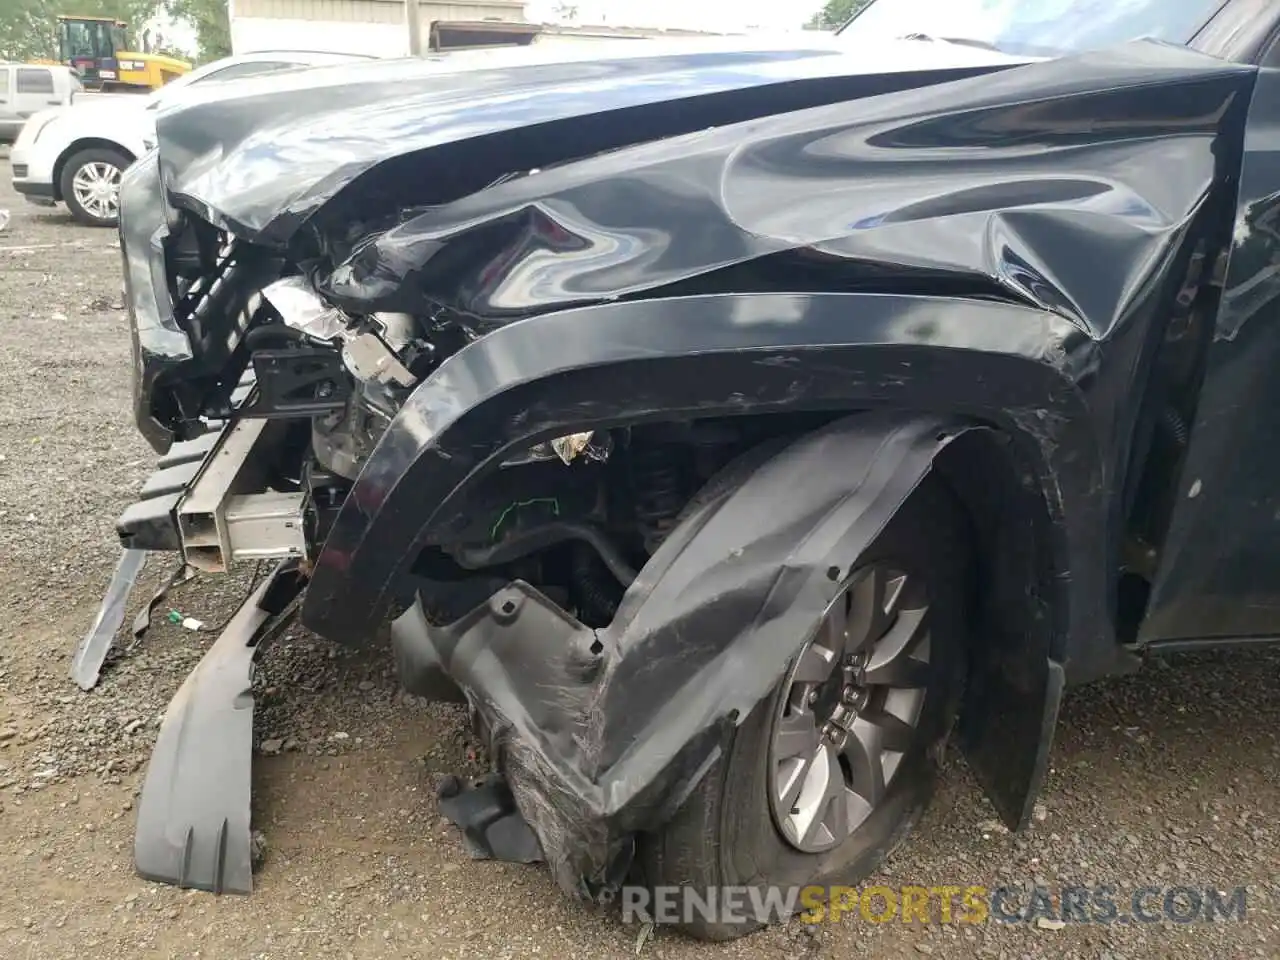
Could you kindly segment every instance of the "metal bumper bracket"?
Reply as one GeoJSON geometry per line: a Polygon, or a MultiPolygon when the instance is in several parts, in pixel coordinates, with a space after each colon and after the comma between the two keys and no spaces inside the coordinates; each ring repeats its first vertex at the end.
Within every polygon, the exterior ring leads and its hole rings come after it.
{"type": "Polygon", "coordinates": [[[302,493],[266,493],[262,451],[272,446],[271,421],[256,419],[237,420],[220,438],[218,444],[177,506],[177,517],[184,556],[190,565],[207,572],[224,572],[232,561],[306,556],[302,493]]]}

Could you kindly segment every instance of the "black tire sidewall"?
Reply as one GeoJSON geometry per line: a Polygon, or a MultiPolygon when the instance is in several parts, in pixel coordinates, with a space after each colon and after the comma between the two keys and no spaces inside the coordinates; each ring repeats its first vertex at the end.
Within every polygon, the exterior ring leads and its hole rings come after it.
{"type": "Polygon", "coordinates": [[[106,219],[96,217],[83,208],[75,197],[73,182],[76,172],[88,163],[97,162],[110,163],[118,168],[122,173],[131,163],[127,156],[120,152],[104,147],[91,147],[73,154],[64,165],[61,172],[59,186],[63,201],[75,219],[85,225],[99,227],[115,227],[118,222],[118,217],[106,219]]]}

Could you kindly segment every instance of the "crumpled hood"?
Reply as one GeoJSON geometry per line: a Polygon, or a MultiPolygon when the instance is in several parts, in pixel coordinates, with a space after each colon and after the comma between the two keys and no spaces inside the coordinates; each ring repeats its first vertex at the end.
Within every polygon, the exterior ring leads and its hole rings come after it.
{"type": "MultiPolygon", "coordinates": [[[[1226,180],[1239,146],[1234,116],[1247,102],[1253,69],[1166,44],[1142,41],[1110,50],[1018,66],[1001,72],[861,97],[604,152],[468,192],[453,201],[402,210],[398,224],[376,229],[348,215],[325,225],[328,264],[310,275],[322,297],[356,315],[384,311],[448,317],[476,336],[531,315],[632,297],[796,289],[946,292],[955,295],[1009,298],[1058,313],[1094,336],[1104,337],[1143,301],[1151,272],[1166,269],[1209,191],[1226,180]]],[[[400,194],[406,179],[385,169],[371,178],[400,194]]],[[[487,154],[476,148],[469,162],[482,165],[487,154]]]]}
{"type": "MultiPolygon", "coordinates": [[[[345,65],[231,82],[161,112],[157,125],[162,174],[171,200],[242,236],[273,243],[284,243],[304,220],[375,165],[432,149],[523,128],[559,142],[589,130],[580,148],[570,149],[561,159],[855,96],[849,80],[884,75],[894,89],[1025,62],[998,52],[939,42],[904,40],[860,48],[840,46],[828,35],[805,35],[770,42],[734,37],[709,41],[615,41],[345,65]],[[593,129],[595,117],[628,117],[607,133],[593,129]]],[[[511,155],[510,171],[525,170],[537,163],[523,155],[511,155]]],[[[534,154],[555,157],[555,150],[534,150],[534,154]]]]}

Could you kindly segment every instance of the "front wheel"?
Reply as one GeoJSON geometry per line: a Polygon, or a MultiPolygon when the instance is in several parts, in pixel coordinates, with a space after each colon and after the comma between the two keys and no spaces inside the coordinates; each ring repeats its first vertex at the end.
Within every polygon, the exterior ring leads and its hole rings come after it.
{"type": "Polygon", "coordinates": [[[81,151],[69,158],[63,167],[60,179],[60,186],[62,197],[73,217],[79,222],[90,226],[113,227],[118,223],[119,189],[122,172],[132,161],[122,152],[103,147],[96,147],[81,151]]]}
{"type": "MultiPolygon", "coordinates": [[[[783,897],[792,888],[860,884],[907,834],[931,797],[935,773],[934,747],[945,737],[954,715],[966,639],[969,561],[962,510],[939,480],[928,478],[857,561],[842,590],[781,681],[736,730],[730,747],[660,834],[641,837],[639,865],[649,886],[691,887],[700,898],[724,887],[782,888],[783,897]]],[[[680,917],[679,926],[700,939],[726,940],[758,929],[762,919],[728,920],[696,912],[680,917]]]]}

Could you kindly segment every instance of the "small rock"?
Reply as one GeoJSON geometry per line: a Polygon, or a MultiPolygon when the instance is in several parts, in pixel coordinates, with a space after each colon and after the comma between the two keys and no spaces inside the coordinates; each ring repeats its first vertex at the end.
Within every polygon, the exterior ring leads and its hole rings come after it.
{"type": "Polygon", "coordinates": [[[11,727],[7,727],[3,728],[0,728],[0,743],[14,739],[17,735],[17,731],[11,727]]]}
{"type": "Polygon", "coordinates": [[[1046,806],[1040,803],[1036,803],[1033,808],[1033,817],[1038,822],[1044,822],[1048,817],[1048,811],[1046,806]]]}
{"type": "Polygon", "coordinates": [[[1044,917],[1039,917],[1036,921],[1037,928],[1050,931],[1059,931],[1065,928],[1065,921],[1052,919],[1044,917]]]}
{"type": "Polygon", "coordinates": [[[360,682],[357,687],[358,691],[367,692],[374,690],[377,685],[372,681],[366,680],[360,682]]]}
{"type": "Polygon", "coordinates": [[[349,734],[342,731],[336,731],[330,735],[329,740],[332,741],[344,741],[349,739],[349,734]]]}
{"type": "Polygon", "coordinates": [[[140,719],[135,719],[126,724],[123,729],[126,734],[133,734],[144,725],[144,721],[140,719]]]}
{"type": "Polygon", "coordinates": [[[284,746],[283,740],[274,738],[262,741],[260,748],[261,753],[266,756],[271,756],[278,755],[282,750],[284,746]]]}
{"type": "Polygon", "coordinates": [[[258,872],[265,862],[267,845],[265,835],[261,830],[252,830],[250,839],[251,841],[251,872],[258,872]]]}
{"type": "Polygon", "coordinates": [[[933,947],[926,943],[921,942],[915,945],[915,952],[925,955],[932,955],[934,951],[933,947]]]}

